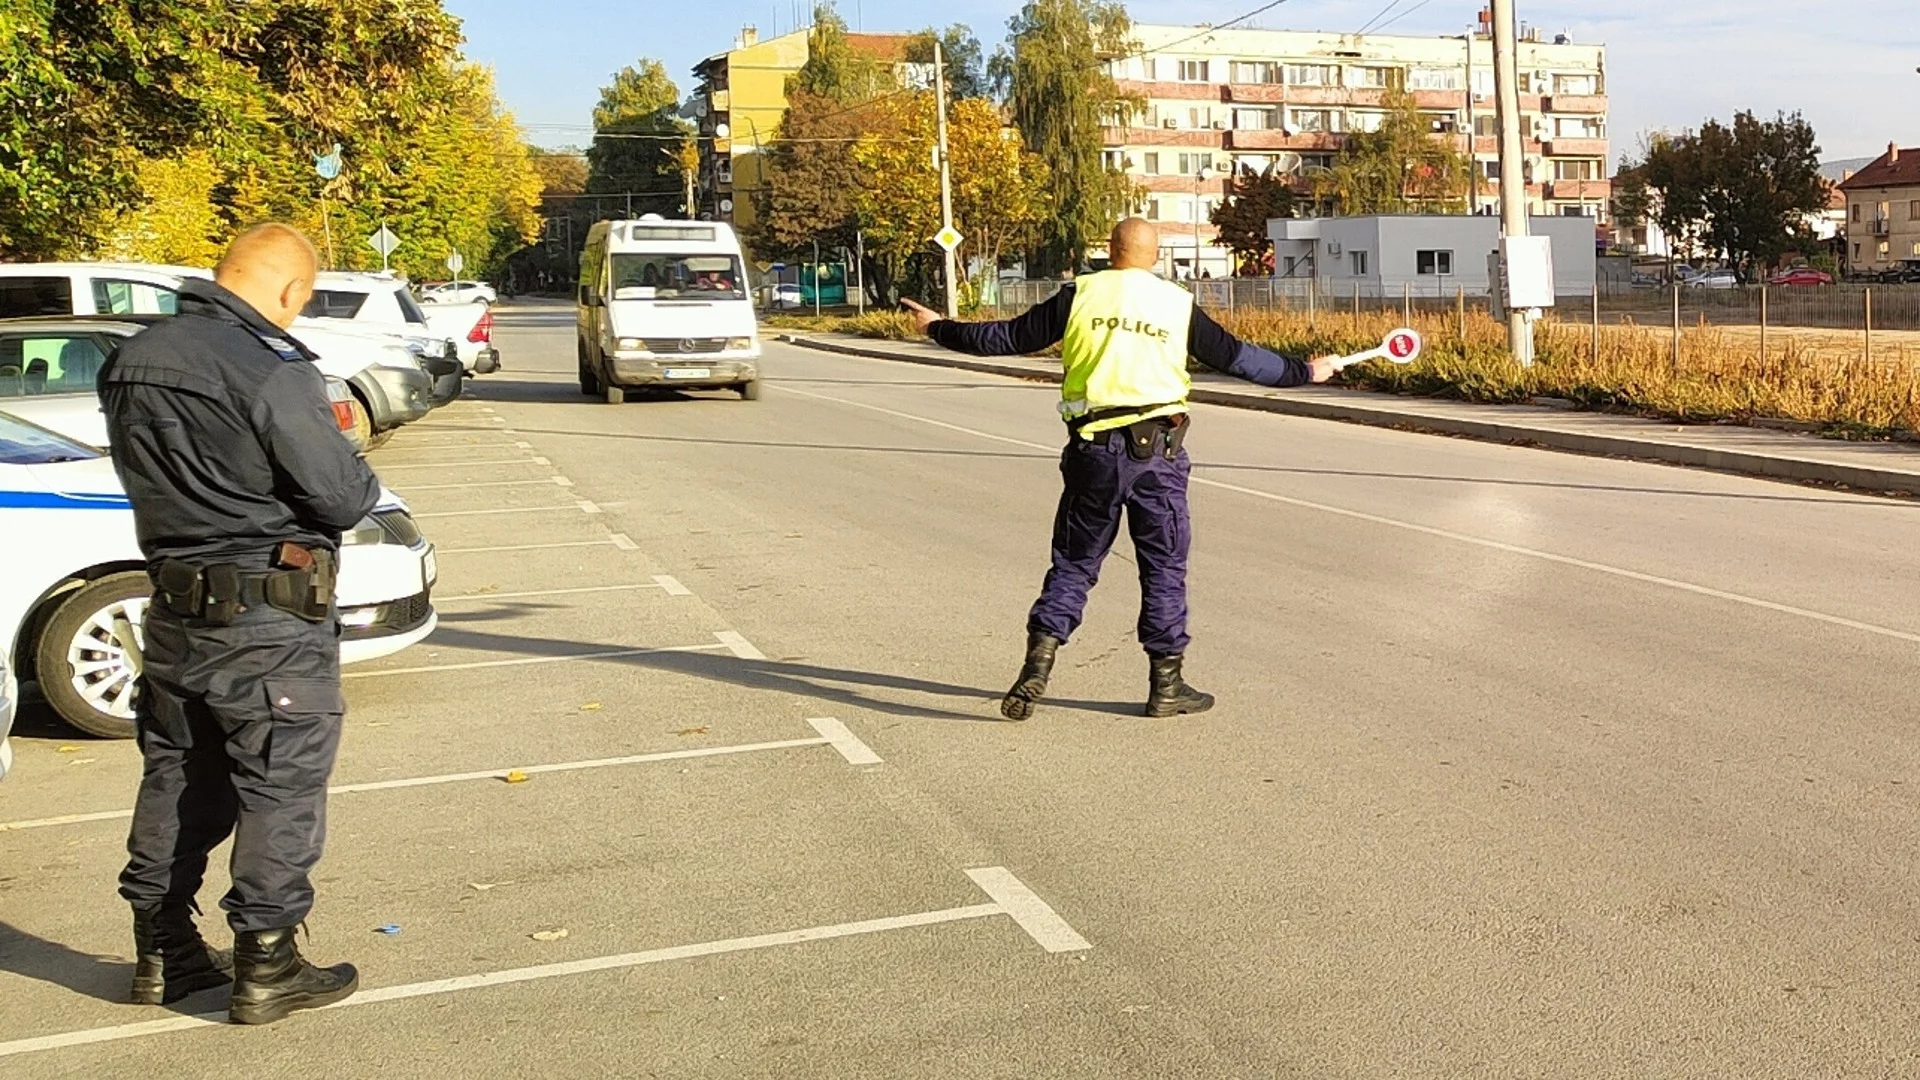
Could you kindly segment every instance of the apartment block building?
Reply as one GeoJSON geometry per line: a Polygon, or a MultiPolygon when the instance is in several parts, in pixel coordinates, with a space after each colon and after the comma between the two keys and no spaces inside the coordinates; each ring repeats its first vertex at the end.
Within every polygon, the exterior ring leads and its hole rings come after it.
{"type": "Polygon", "coordinates": [[[1845,230],[1847,269],[1854,274],[1882,272],[1905,260],[1920,260],[1920,147],[1902,149],[1890,142],[1887,152],[1848,176],[1839,186],[1847,202],[1845,230]]]}
{"type": "MultiPolygon", "coordinates": [[[[745,27],[730,49],[703,60],[693,68],[697,83],[681,115],[697,123],[700,160],[698,202],[702,219],[726,222],[738,229],[755,221],[754,192],[762,185],[764,154],[787,111],[786,83],[809,59],[810,26],[762,41],[754,27],[745,27]]],[[[849,47],[895,67],[902,78],[909,76],[905,62],[908,35],[896,33],[849,33],[849,47]]]]}
{"type": "MultiPolygon", "coordinates": [[[[1477,183],[1472,197],[1480,213],[1497,213],[1499,182],[1492,44],[1484,13],[1480,32],[1440,37],[1135,25],[1136,53],[1108,63],[1122,90],[1146,102],[1138,113],[1116,120],[1106,131],[1107,160],[1144,190],[1144,215],[1161,223],[1163,254],[1169,272],[1228,274],[1228,254],[1210,245],[1215,231],[1206,221],[1232,172],[1277,167],[1306,186],[1315,170],[1330,167],[1349,134],[1377,129],[1388,89],[1405,89],[1431,121],[1434,135],[1471,153],[1477,183]]],[[[1602,218],[1610,196],[1605,48],[1526,30],[1517,52],[1529,213],[1602,218]]]]}

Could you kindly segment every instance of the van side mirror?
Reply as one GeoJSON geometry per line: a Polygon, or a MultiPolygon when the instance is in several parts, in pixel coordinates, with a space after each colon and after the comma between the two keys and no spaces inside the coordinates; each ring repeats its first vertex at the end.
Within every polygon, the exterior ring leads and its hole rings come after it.
{"type": "Polygon", "coordinates": [[[599,298],[593,286],[584,284],[579,286],[578,302],[583,306],[592,307],[599,305],[599,298]]]}

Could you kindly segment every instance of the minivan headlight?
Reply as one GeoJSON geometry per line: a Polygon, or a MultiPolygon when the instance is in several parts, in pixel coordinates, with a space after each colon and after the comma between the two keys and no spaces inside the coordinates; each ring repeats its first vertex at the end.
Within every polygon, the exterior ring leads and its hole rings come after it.
{"type": "Polygon", "coordinates": [[[752,339],[748,337],[736,337],[728,339],[727,346],[728,350],[737,351],[746,350],[752,348],[752,339]]]}
{"type": "Polygon", "coordinates": [[[643,344],[641,339],[632,337],[622,337],[617,340],[616,347],[620,350],[631,351],[643,350],[643,344]]]}

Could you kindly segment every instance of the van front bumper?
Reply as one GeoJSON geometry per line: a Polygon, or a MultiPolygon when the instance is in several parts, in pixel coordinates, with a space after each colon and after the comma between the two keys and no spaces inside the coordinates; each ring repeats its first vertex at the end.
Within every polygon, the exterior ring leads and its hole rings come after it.
{"type": "Polygon", "coordinates": [[[649,353],[622,352],[609,355],[608,360],[612,383],[621,387],[659,386],[718,387],[735,386],[758,379],[758,351],[707,354],[677,354],[665,356],[649,353]]]}

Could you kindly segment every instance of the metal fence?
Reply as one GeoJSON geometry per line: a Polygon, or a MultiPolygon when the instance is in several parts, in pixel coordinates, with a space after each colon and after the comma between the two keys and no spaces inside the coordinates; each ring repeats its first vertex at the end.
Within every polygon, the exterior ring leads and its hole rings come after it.
{"type": "MultiPolygon", "coordinates": [[[[1564,295],[1542,316],[1550,323],[1606,327],[1635,327],[1672,334],[1722,329],[1733,342],[1752,338],[1763,349],[1771,332],[1778,347],[1791,343],[1818,351],[1863,355],[1869,359],[1920,359],[1920,285],[1749,286],[1726,289],[1663,286],[1647,288],[1607,282],[1579,295],[1564,295]]],[[[1243,278],[1182,282],[1210,313],[1283,312],[1330,320],[1399,311],[1403,317],[1449,315],[1461,321],[1492,315],[1490,298],[1458,286],[1429,285],[1382,289],[1297,278],[1243,278]]],[[[1057,281],[1006,281],[981,312],[995,318],[1009,317],[1052,296],[1062,285],[1057,281]]]]}

